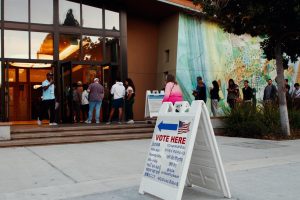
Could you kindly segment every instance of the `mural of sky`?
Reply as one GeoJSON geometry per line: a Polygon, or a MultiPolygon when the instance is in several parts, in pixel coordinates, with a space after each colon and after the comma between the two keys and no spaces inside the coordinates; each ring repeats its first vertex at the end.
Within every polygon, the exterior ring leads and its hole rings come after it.
{"type": "MultiPolygon", "coordinates": [[[[226,106],[227,90],[228,80],[232,78],[240,87],[240,94],[243,87],[243,81],[248,80],[251,87],[257,90],[256,98],[261,101],[266,84],[266,79],[270,78],[274,80],[276,76],[275,62],[266,60],[262,51],[259,43],[262,39],[246,35],[238,36],[226,33],[215,24],[203,21],[193,17],[181,14],[179,18],[179,22],[178,45],[177,56],[176,77],[181,87],[184,94],[185,100],[190,101],[194,99],[192,92],[196,87],[196,77],[202,76],[207,86],[207,92],[209,92],[209,87],[212,87],[211,81],[217,80],[220,86],[220,95],[222,99],[220,102],[221,107],[226,106]]],[[[300,62],[296,63],[291,63],[288,70],[285,70],[285,78],[289,78],[290,86],[299,81],[300,62]]],[[[208,97],[207,105],[210,105],[210,100],[208,97]]]]}

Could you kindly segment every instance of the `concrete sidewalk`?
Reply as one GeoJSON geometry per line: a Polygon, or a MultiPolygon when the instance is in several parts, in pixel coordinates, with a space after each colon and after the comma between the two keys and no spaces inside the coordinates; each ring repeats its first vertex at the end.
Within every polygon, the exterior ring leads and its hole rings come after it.
{"type": "MultiPolygon", "coordinates": [[[[158,199],[149,195],[138,195],[138,189],[150,140],[125,141],[79,144],[0,149],[0,200],[113,200],[147,200],[158,199]]],[[[290,141],[269,141],[222,137],[217,138],[233,199],[250,200],[291,200],[300,199],[300,140],[290,141]]],[[[205,200],[220,199],[224,198],[195,188],[186,188],[182,199],[190,200],[199,199],[205,200]]]]}

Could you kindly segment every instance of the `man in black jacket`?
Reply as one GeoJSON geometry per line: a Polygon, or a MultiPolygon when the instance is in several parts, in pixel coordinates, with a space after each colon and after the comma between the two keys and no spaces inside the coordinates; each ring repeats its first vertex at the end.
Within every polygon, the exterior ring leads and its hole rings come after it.
{"type": "Polygon", "coordinates": [[[248,80],[245,80],[244,83],[244,88],[242,89],[243,95],[243,101],[249,103],[251,103],[253,96],[253,91],[251,87],[250,88],[248,80]]]}
{"type": "Polygon", "coordinates": [[[277,90],[276,85],[275,87],[272,83],[272,81],[270,78],[268,81],[268,85],[265,87],[264,92],[263,100],[266,102],[275,102],[277,97],[277,90]]]}

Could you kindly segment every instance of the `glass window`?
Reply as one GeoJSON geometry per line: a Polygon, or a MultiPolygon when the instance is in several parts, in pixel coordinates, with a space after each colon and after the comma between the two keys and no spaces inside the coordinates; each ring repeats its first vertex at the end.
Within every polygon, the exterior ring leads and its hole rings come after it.
{"type": "Polygon", "coordinates": [[[18,69],[19,78],[19,82],[27,82],[27,70],[25,69],[18,69]]]}
{"type": "Polygon", "coordinates": [[[68,26],[79,26],[80,24],[80,5],[81,4],[72,2],[65,0],[59,0],[59,20],[61,25],[68,26]]]}
{"type": "Polygon", "coordinates": [[[8,72],[8,78],[9,76],[8,81],[11,82],[16,82],[16,69],[9,69],[8,72]]]}
{"type": "Polygon", "coordinates": [[[44,81],[46,77],[46,74],[52,69],[31,69],[30,72],[29,77],[30,75],[30,82],[40,83],[44,81]]]}
{"type": "Polygon", "coordinates": [[[120,52],[120,48],[119,39],[117,38],[107,37],[105,40],[106,60],[107,62],[111,62],[116,63],[119,61],[120,52]]]}
{"type": "Polygon", "coordinates": [[[31,59],[45,59],[52,60],[53,58],[53,34],[49,33],[39,32],[31,32],[31,59]]]}
{"type": "Polygon", "coordinates": [[[83,36],[82,40],[83,56],[82,55],[83,60],[102,61],[103,61],[103,38],[99,36],[83,36]]]}
{"type": "Polygon", "coordinates": [[[106,10],[105,11],[105,29],[110,30],[119,30],[119,13],[117,12],[106,10]]]}
{"type": "Polygon", "coordinates": [[[82,11],[83,23],[82,21],[83,27],[96,28],[102,28],[102,10],[101,8],[91,7],[93,6],[82,5],[82,11]]]}
{"type": "Polygon", "coordinates": [[[31,23],[49,24],[53,24],[53,0],[31,0],[31,23]]]}
{"type": "Polygon", "coordinates": [[[9,30],[5,30],[4,33],[4,56],[7,58],[21,58],[28,59],[29,57],[29,42],[28,35],[29,35],[27,31],[19,31],[9,30]]]}
{"type": "Polygon", "coordinates": [[[78,35],[64,34],[60,34],[59,39],[59,59],[62,60],[78,60],[80,56],[80,36],[78,35]]]}
{"type": "Polygon", "coordinates": [[[5,0],[4,3],[4,19],[7,21],[27,22],[28,22],[28,0],[5,0]]]}

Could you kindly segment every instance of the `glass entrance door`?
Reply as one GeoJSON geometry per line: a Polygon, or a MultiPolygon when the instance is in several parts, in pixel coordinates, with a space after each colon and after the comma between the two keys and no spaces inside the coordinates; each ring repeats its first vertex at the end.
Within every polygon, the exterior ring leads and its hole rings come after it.
{"type": "MultiPolygon", "coordinates": [[[[88,65],[74,64],[71,62],[64,62],[66,63],[61,63],[60,67],[61,71],[61,103],[61,116],[62,122],[66,123],[70,123],[74,122],[74,118],[76,118],[76,112],[74,107],[73,96],[73,90],[76,88],[79,81],[84,87],[88,87],[89,84],[93,83],[94,78],[99,78],[100,82],[105,88],[105,98],[103,101],[102,107],[101,120],[104,121],[108,118],[109,104],[110,95],[109,93],[109,89],[115,80],[113,74],[114,68],[110,66],[92,65],[88,65]]],[[[85,120],[81,112],[80,117],[80,122],[85,120]]]]}
{"type": "Polygon", "coordinates": [[[41,83],[46,79],[46,75],[51,69],[51,64],[43,64],[23,63],[5,62],[6,70],[5,72],[6,76],[7,88],[6,99],[7,99],[8,115],[7,116],[9,121],[26,121],[37,120],[38,115],[40,111],[41,100],[42,94],[41,83]]]}
{"type": "Polygon", "coordinates": [[[61,107],[61,121],[64,123],[72,123],[74,119],[73,116],[73,101],[72,78],[72,63],[70,62],[60,63],[60,70],[61,75],[60,78],[60,93],[62,94],[58,95],[61,97],[60,103],[61,103],[60,109],[61,107]]]}

